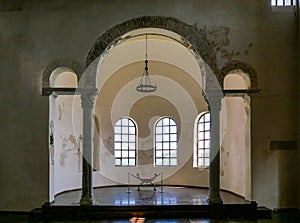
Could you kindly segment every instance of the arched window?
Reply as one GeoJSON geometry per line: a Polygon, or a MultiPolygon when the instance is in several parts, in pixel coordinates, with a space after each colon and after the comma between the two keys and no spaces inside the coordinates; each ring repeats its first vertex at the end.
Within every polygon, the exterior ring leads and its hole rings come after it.
{"type": "Polygon", "coordinates": [[[135,166],[136,164],[136,125],[132,119],[128,118],[120,118],[116,123],[114,129],[114,148],[115,162],[115,166],[135,166]]]}
{"type": "Polygon", "coordinates": [[[196,148],[194,156],[196,162],[194,162],[194,167],[204,168],[209,167],[210,153],[210,114],[211,113],[207,112],[199,116],[197,121],[196,128],[196,139],[197,137],[196,144],[196,148]]]}
{"type": "Polygon", "coordinates": [[[166,117],[164,117],[157,121],[155,128],[155,165],[158,166],[176,166],[177,164],[177,126],[175,122],[172,118],[166,117]]]}

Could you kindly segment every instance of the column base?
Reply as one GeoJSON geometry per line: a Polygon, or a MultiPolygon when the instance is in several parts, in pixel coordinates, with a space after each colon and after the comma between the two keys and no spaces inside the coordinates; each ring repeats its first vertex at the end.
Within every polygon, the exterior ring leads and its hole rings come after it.
{"type": "Polygon", "coordinates": [[[209,204],[223,204],[223,202],[221,198],[219,197],[215,197],[217,198],[208,198],[207,200],[209,204]]]}
{"type": "Polygon", "coordinates": [[[95,200],[90,197],[82,197],[80,201],[80,205],[83,206],[90,206],[94,204],[95,200]]]}

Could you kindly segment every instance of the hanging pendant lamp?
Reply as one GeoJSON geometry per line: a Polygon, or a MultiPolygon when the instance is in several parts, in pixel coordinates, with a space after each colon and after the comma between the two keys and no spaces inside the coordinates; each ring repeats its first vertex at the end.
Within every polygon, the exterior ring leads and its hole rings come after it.
{"type": "Polygon", "coordinates": [[[152,84],[149,76],[148,62],[147,47],[147,34],[146,37],[146,48],[145,63],[145,67],[144,72],[143,72],[139,83],[137,87],[136,88],[137,91],[140,92],[144,93],[155,92],[157,88],[156,83],[154,84],[152,84]]]}

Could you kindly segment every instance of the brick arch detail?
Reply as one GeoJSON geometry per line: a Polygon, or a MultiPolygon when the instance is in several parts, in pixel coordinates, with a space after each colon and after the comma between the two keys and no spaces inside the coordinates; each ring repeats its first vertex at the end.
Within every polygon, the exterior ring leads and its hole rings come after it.
{"type": "Polygon", "coordinates": [[[250,65],[240,61],[234,60],[235,61],[230,61],[230,62],[226,64],[222,67],[218,76],[219,82],[223,89],[224,85],[224,81],[225,77],[230,71],[238,69],[242,70],[245,73],[249,76],[251,85],[251,89],[257,89],[258,87],[257,78],[257,74],[256,72],[250,65]]]}
{"type": "Polygon", "coordinates": [[[79,81],[83,73],[84,69],[81,64],[73,60],[67,59],[57,59],[49,64],[45,69],[42,75],[42,88],[46,88],[51,86],[49,86],[50,81],[50,77],[53,71],[58,68],[61,67],[65,67],[71,69],[75,73],[77,77],[77,81],[79,81]]]}
{"type": "Polygon", "coordinates": [[[116,42],[123,35],[131,31],[142,28],[159,28],[171,31],[179,35],[189,42],[189,43],[197,52],[201,57],[210,67],[214,73],[217,73],[216,56],[212,46],[209,45],[209,41],[206,34],[203,30],[199,30],[194,26],[189,25],[177,19],[168,17],[154,16],[145,16],[143,17],[135,18],[124,22],[119,24],[108,30],[103,34],[96,40],[88,54],[86,61],[86,66],[88,66],[98,57],[104,52],[107,47],[116,42]]]}

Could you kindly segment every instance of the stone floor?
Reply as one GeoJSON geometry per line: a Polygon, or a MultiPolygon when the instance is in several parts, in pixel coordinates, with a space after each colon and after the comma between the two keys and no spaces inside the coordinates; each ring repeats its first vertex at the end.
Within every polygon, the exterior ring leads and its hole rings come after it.
{"type": "MultiPolygon", "coordinates": [[[[179,187],[171,186],[173,187],[157,187],[157,191],[153,191],[153,187],[142,187],[140,192],[136,187],[110,187],[98,188],[94,190],[95,206],[113,206],[118,207],[129,206],[135,209],[135,206],[152,205],[156,207],[178,205],[193,205],[201,205],[205,206],[208,205],[207,200],[208,189],[179,187]]],[[[274,212],[272,215],[272,219],[260,219],[256,220],[242,219],[232,219],[196,218],[191,216],[182,218],[149,218],[135,217],[116,219],[113,217],[108,219],[90,220],[86,219],[78,220],[55,220],[50,219],[44,220],[41,209],[36,212],[34,219],[32,216],[32,212],[0,212],[0,223],[4,222],[7,223],[13,222],[14,223],[42,223],[46,222],[57,223],[300,223],[300,211],[293,210],[282,212],[274,212]]],[[[75,207],[79,206],[79,202],[81,194],[81,190],[76,190],[61,194],[56,197],[55,202],[50,206],[64,206],[66,205],[75,207]]],[[[242,198],[223,191],[221,194],[224,204],[244,204],[251,203],[242,198]]]]}
{"type": "MultiPolygon", "coordinates": [[[[208,189],[169,186],[164,186],[163,188],[157,187],[155,192],[153,187],[141,187],[140,191],[137,190],[137,187],[105,187],[94,189],[94,193],[95,205],[103,205],[126,206],[151,205],[208,205],[207,199],[208,197],[208,189]]],[[[81,194],[81,190],[76,190],[63,193],[55,197],[55,202],[51,205],[79,205],[81,194]]],[[[250,202],[242,198],[231,193],[222,191],[221,194],[224,204],[245,204],[250,202]]]]}

